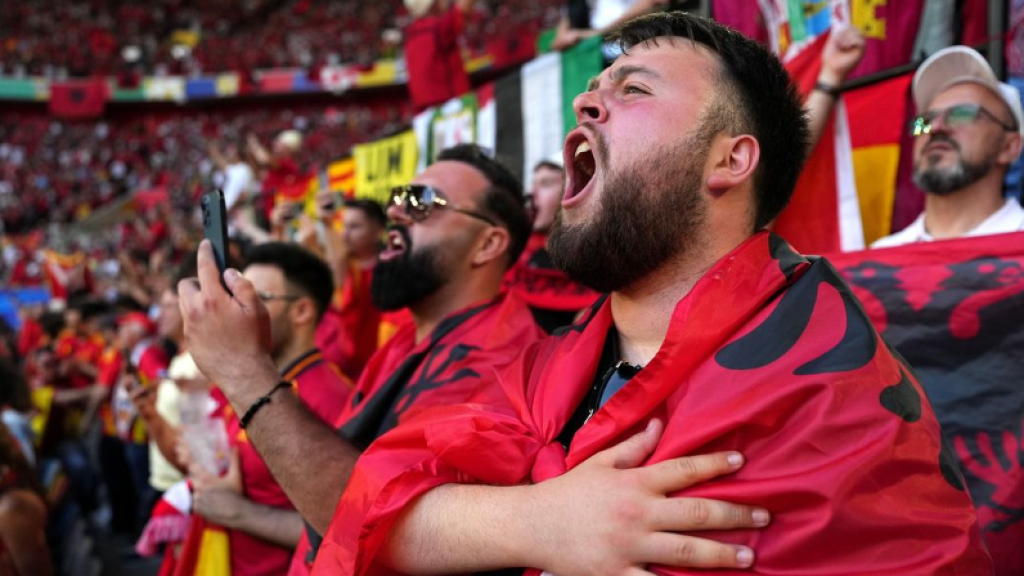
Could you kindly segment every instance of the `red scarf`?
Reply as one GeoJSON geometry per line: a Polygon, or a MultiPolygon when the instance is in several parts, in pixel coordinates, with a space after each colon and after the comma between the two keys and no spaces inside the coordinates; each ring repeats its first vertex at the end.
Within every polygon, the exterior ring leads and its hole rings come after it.
{"type": "Polygon", "coordinates": [[[569,279],[566,274],[554,266],[546,249],[547,234],[533,233],[517,263],[507,273],[504,280],[506,288],[513,292],[531,307],[547,310],[564,311],[579,311],[590,305],[598,298],[599,294],[569,279]]]}
{"type": "MultiPolygon", "coordinates": [[[[774,516],[768,528],[714,533],[713,539],[752,546],[758,556],[754,571],[721,573],[786,575],[805,574],[991,574],[991,562],[981,544],[977,521],[951,450],[944,446],[936,419],[909,368],[885,346],[843,281],[825,260],[805,260],[777,237],[761,232],[720,260],[676,306],[665,341],[655,358],[577,432],[568,455],[556,439],[592,382],[612,320],[609,302],[599,302],[574,328],[531,347],[500,378],[516,415],[472,405],[441,408],[391,432],[365,452],[342,499],[313,574],[387,574],[375,561],[385,537],[405,505],[429,489],[445,483],[511,484],[549,480],[643,429],[653,416],[666,421],[665,434],[647,464],[687,455],[739,449],[749,463],[737,473],[686,490],[684,495],[765,506],[774,516]]],[[[686,574],[690,571],[658,568],[659,573],[686,574]]]]}

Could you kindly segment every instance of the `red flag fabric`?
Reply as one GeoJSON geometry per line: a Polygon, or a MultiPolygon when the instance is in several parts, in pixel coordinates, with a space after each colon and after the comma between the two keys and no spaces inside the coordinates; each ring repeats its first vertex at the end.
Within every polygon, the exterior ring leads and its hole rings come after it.
{"type": "MultiPolygon", "coordinates": [[[[805,260],[774,234],[759,233],[719,261],[676,306],[666,339],[657,355],[578,430],[567,453],[556,439],[592,383],[611,324],[610,302],[602,298],[576,326],[527,349],[499,378],[515,413],[472,405],[439,408],[403,425],[377,441],[362,455],[314,566],[314,574],[387,574],[375,561],[388,532],[404,507],[428,489],[446,483],[512,484],[545,481],[643,429],[654,416],[667,422],[665,432],[648,464],[680,456],[726,450],[742,450],[748,462],[738,473],[685,490],[685,495],[766,506],[774,517],[767,529],[714,533],[714,539],[753,546],[758,556],[754,571],[718,571],[723,574],[871,574],[988,575],[993,568],[981,543],[977,520],[951,449],[945,445],[933,413],[909,367],[887,349],[847,287],[826,260],[805,260]]],[[[658,573],[691,575],[693,571],[656,567],[658,573]]]]}
{"type": "Polygon", "coordinates": [[[107,84],[103,78],[82,80],[73,80],[51,83],[50,90],[49,110],[52,115],[59,118],[69,120],[90,119],[102,116],[108,95],[107,84]]]}
{"type": "Polygon", "coordinates": [[[506,289],[510,290],[530,306],[547,310],[566,311],[578,311],[584,309],[595,301],[599,294],[571,280],[552,263],[546,249],[547,234],[533,233],[530,238],[518,262],[509,270],[504,280],[506,289]]]}
{"type": "Polygon", "coordinates": [[[829,256],[861,301],[878,331],[914,366],[944,431],[954,445],[978,513],[984,537],[999,576],[1024,575],[1024,388],[1020,384],[1024,365],[1024,251],[1024,233],[1008,234],[914,244],[900,247],[829,256]]]}
{"type": "MultiPolygon", "coordinates": [[[[298,358],[282,371],[282,380],[292,382],[292,389],[311,413],[325,423],[331,423],[339,416],[351,392],[351,384],[335,366],[325,361],[319,351],[312,350],[298,358]]],[[[225,405],[224,414],[230,445],[238,451],[244,497],[254,502],[281,509],[294,510],[294,506],[240,426],[238,417],[229,405],[225,405]]],[[[240,530],[229,529],[227,533],[230,545],[230,564],[232,573],[240,576],[282,574],[286,572],[293,552],[291,548],[278,545],[240,530]]]]}
{"type": "MultiPolygon", "coordinates": [[[[512,294],[503,293],[492,299],[474,304],[447,317],[425,338],[417,342],[415,323],[408,321],[400,322],[398,330],[371,359],[358,382],[351,401],[338,417],[336,424],[339,434],[358,448],[363,449],[380,436],[429,408],[461,403],[473,398],[500,398],[502,393],[490,377],[496,368],[507,365],[527,346],[543,336],[525,303],[512,294]]],[[[310,551],[318,548],[320,539],[316,537],[311,547],[308,530],[300,542],[290,570],[295,574],[305,574],[310,551]]]]}
{"type": "MultiPolygon", "coordinates": [[[[773,229],[788,239],[798,251],[813,253],[837,251],[851,248],[843,244],[843,225],[860,227],[859,216],[852,222],[843,222],[840,215],[840,183],[837,177],[836,118],[841,110],[830,117],[801,174],[790,202],[774,223],[773,229]]],[[[785,66],[803,95],[810,94],[819,74],[821,65],[820,54],[824,47],[828,34],[822,34],[806,49],[785,66]]],[[[863,248],[863,241],[852,248],[863,248]]]]}
{"type": "Polygon", "coordinates": [[[364,367],[378,347],[378,334],[382,312],[373,305],[370,287],[372,282],[373,268],[364,268],[355,264],[349,265],[345,284],[337,290],[332,303],[318,326],[316,334],[316,342],[326,359],[336,365],[352,382],[357,381],[364,367]]]}

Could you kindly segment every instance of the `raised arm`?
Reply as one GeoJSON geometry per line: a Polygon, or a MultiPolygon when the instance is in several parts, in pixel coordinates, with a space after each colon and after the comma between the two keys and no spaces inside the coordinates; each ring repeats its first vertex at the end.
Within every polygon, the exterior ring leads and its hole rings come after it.
{"type": "Polygon", "coordinates": [[[847,75],[860,61],[864,53],[865,41],[859,30],[851,25],[841,29],[833,30],[825,45],[822,55],[822,65],[816,87],[809,96],[806,104],[810,128],[809,146],[812,150],[819,140],[838,97],[838,93],[847,75]]]}
{"type": "MultiPolygon", "coordinates": [[[[268,312],[256,294],[253,286],[236,271],[230,270],[223,275],[234,296],[229,296],[220,285],[219,276],[208,242],[204,241],[199,254],[199,282],[185,280],[179,286],[188,348],[203,374],[218,384],[231,403],[236,413],[244,415],[257,400],[274,388],[280,377],[270,357],[271,338],[268,312]]],[[[310,413],[295,395],[279,392],[255,414],[246,429],[250,441],[260,454],[277,481],[304,518],[320,532],[325,530],[360,452],[338,436],[334,430],[310,413]]]]}

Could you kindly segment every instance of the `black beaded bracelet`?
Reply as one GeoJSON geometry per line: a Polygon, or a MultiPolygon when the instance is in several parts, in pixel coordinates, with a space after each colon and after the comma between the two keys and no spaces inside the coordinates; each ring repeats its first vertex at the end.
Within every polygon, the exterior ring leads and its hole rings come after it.
{"type": "Polygon", "coordinates": [[[256,400],[239,421],[240,428],[245,429],[248,425],[256,413],[265,405],[271,402],[271,396],[280,389],[291,387],[290,382],[282,381],[277,384],[265,395],[256,400]]]}
{"type": "Polygon", "coordinates": [[[815,84],[814,89],[820,91],[829,95],[834,99],[838,99],[841,93],[841,88],[836,86],[831,85],[820,81],[815,84]]]}

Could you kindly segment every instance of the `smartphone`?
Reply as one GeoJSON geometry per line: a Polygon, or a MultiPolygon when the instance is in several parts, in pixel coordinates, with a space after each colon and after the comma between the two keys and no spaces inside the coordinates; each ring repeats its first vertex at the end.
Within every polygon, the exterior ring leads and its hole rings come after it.
{"type": "Polygon", "coordinates": [[[219,272],[222,286],[230,293],[224,281],[223,275],[227,267],[227,250],[228,246],[227,235],[227,212],[223,193],[219,188],[202,196],[201,203],[203,222],[204,237],[210,240],[219,272]]]}

